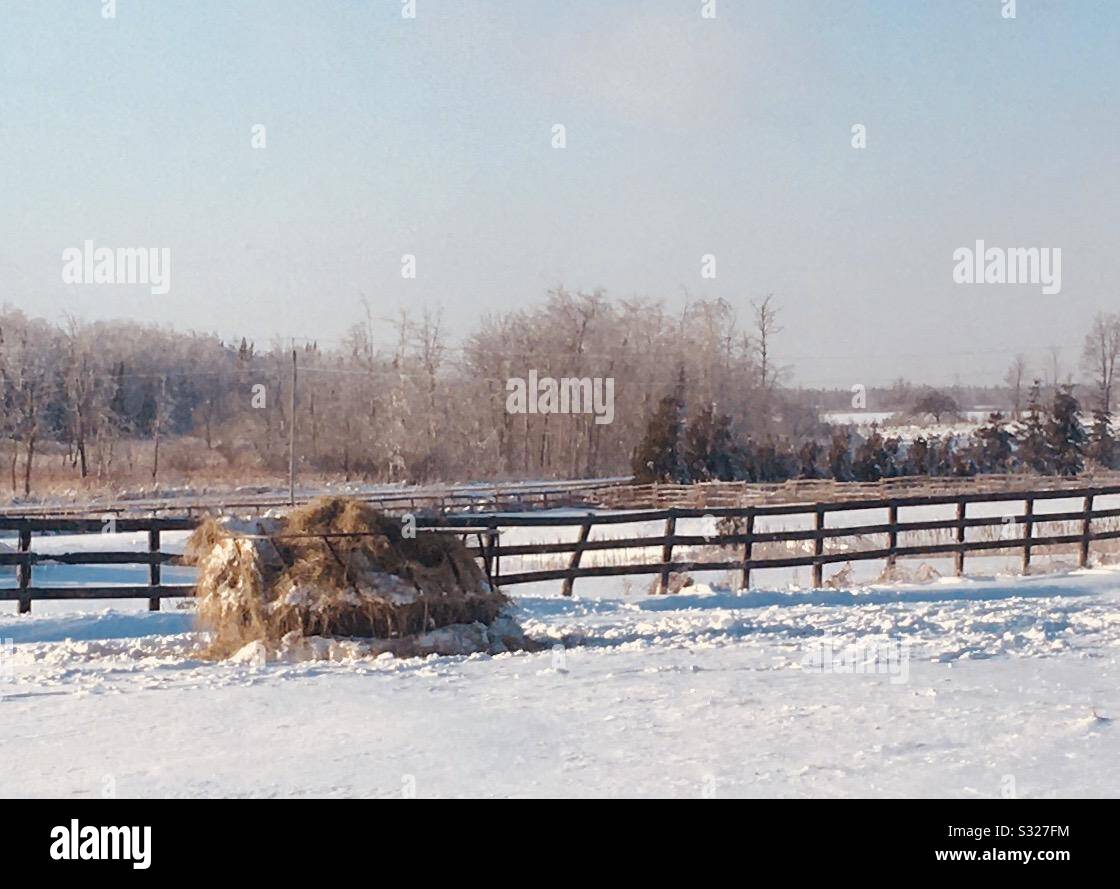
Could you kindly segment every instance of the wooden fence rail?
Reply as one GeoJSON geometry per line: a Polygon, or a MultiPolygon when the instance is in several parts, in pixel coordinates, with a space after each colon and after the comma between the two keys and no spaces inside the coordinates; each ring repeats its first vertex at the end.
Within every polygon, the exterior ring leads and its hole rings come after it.
{"type": "MultiPolygon", "coordinates": [[[[892,564],[905,557],[953,555],[957,574],[964,573],[966,555],[1010,550],[1022,552],[1021,570],[1029,570],[1033,553],[1041,547],[1068,546],[1077,552],[1079,565],[1088,565],[1093,542],[1120,540],[1120,530],[1094,527],[1094,521],[1120,518],[1120,506],[1100,508],[1101,498],[1120,495],[1120,485],[1109,486],[840,500],[818,503],[780,503],[741,507],[516,514],[466,513],[417,518],[418,529],[451,530],[479,541],[470,548],[494,583],[502,587],[560,580],[563,595],[571,595],[578,578],[658,574],[660,591],[667,590],[672,572],[716,570],[735,571],[745,588],[753,571],[771,568],[811,567],[814,587],[822,585],[824,565],[880,559],[892,564]],[[520,528],[572,528],[571,541],[539,542],[503,542],[503,537],[520,528]],[[566,566],[502,573],[500,560],[522,557],[569,554],[566,566]],[[587,564],[589,553],[660,550],[658,558],[617,564],[587,564]],[[595,529],[638,523],[659,523],[661,533],[595,538],[595,529]],[[737,520],[717,534],[679,533],[681,521],[700,518],[737,520]],[[829,527],[829,515],[886,509],[888,520],[829,527]],[[1023,502],[1021,513],[993,516],[967,515],[970,504],[1023,502]],[[952,507],[954,517],[901,520],[899,510],[927,506],[952,507]],[[769,517],[803,517],[809,528],[760,530],[759,521],[769,517]],[[940,531],[952,538],[945,542],[908,544],[899,540],[904,533],[940,531]],[[884,545],[865,549],[831,549],[829,544],[868,536],[882,537],[884,545]],[[797,554],[759,557],[761,544],[798,544],[808,551],[797,554]],[[1040,513],[1038,504],[1053,500],[1080,500],[1079,509],[1040,513]],[[968,529],[1003,527],[997,539],[968,539],[968,529]],[[1039,526],[1061,522],[1074,523],[1076,533],[1039,533],[1039,526]],[[682,547],[715,549],[712,558],[679,556],[682,547]]],[[[193,530],[199,517],[124,517],[116,519],[0,516],[0,532],[16,532],[17,549],[0,552],[0,566],[16,567],[15,586],[0,589],[0,601],[18,601],[20,612],[30,611],[32,600],[147,598],[151,610],[158,610],[161,599],[190,596],[193,585],[163,583],[162,566],[182,564],[179,555],[164,551],[165,533],[193,530]],[[124,585],[37,586],[32,582],[35,566],[47,564],[103,566],[130,565],[147,569],[147,583],[124,585]],[[98,534],[108,532],[146,532],[146,550],[43,552],[34,550],[36,534],[98,534]]]]}
{"type": "Polygon", "coordinates": [[[1120,484],[1090,488],[1074,486],[1041,490],[990,491],[836,500],[820,503],[781,503],[742,507],[685,508],[560,515],[477,516],[442,516],[441,523],[458,528],[489,526],[506,533],[517,528],[580,528],[573,541],[495,544],[491,558],[573,554],[568,566],[500,574],[502,587],[561,579],[563,594],[570,595],[578,578],[635,575],[659,575],[659,590],[666,591],[671,572],[738,570],[742,587],[747,588],[752,571],[769,568],[811,567],[814,588],[822,585],[824,565],[877,559],[893,564],[901,558],[952,554],[957,575],[964,574],[966,554],[1020,550],[1022,571],[1029,571],[1032,553],[1040,547],[1074,546],[1081,566],[1088,565],[1092,541],[1120,540],[1120,530],[1094,530],[1093,521],[1120,518],[1120,507],[1093,508],[1097,498],[1120,495],[1120,484]],[[660,548],[660,558],[621,564],[581,565],[587,553],[660,548]],[[714,534],[679,534],[677,528],[679,521],[698,518],[739,519],[742,529],[714,534]],[[594,528],[648,522],[665,523],[661,534],[591,539],[594,528]],[[828,515],[869,510],[887,510],[887,521],[828,527],[828,515]],[[954,507],[954,518],[899,520],[899,509],[927,506],[954,507]],[[756,530],[759,518],[805,516],[813,525],[807,529],[756,530]],[[1022,501],[1022,513],[993,516],[968,516],[968,505],[1002,503],[1022,501]],[[804,543],[813,550],[799,555],[756,557],[756,544],[804,543]],[[828,551],[828,542],[882,535],[886,546],[865,549],[828,551]],[[674,558],[675,549],[687,546],[715,548],[727,554],[742,546],[740,557],[674,558]],[[944,543],[900,544],[900,534],[923,531],[949,531],[954,539],[944,543]],[[1035,511],[1039,501],[1082,500],[1078,510],[1045,513],[1035,511]],[[1077,522],[1078,533],[1038,535],[1036,526],[1061,522],[1077,522]],[[1002,528],[999,539],[968,539],[969,528],[1002,528]]]}
{"type": "MultiPolygon", "coordinates": [[[[598,506],[606,490],[629,482],[624,476],[598,479],[532,483],[436,485],[409,487],[393,490],[337,492],[340,496],[350,496],[388,513],[459,511],[541,509],[574,505],[583,506],[598,506]]],[[[40,517],[48,520],[103,514],[107,516],[180,516],[188,518],[211,514],[255,514],[289,507],[288,497],[275,494],[256,494],[241,493],[209,496],[122,499],[101,505],[75,504],[0,506],[0,517],[17,519],[40,517]]],[[[296,504],[304,504],[323,493],[296,496],[296,504]]]]}

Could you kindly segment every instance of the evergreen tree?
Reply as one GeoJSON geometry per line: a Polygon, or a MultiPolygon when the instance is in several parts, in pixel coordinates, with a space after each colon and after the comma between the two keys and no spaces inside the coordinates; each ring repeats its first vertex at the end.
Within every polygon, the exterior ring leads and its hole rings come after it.
{"type": "Polygon", "coordinates": [[[758,446],[756,450],[756,460],[758,480],[762,482],[784,481],[776,446],[773,439],[769,437],[766,442],[758,446]]]}
{"type": "Polygon", "coordinates": [[[973,457],[978,469],[983,472],[1006,472],[1011,469],[1014,435],[1007,426],[1003,414],[997,411],[990,414],[986,425],[976,430],[972,447],[973,457]]]}
{"type": "Polygon", "coordinates": [[[819,465],[819,461],[823,451],[822,447],[816,440],[808,440],[802,444],[798,452],[798,477],[804,479],[813,479],[820,478],[822,474],[819,465]]]}
{"type": "Polygon", "coordinates": [[[797,452],[788,438],[781,436],[775,441],[775,470],[779,481],[784,481],[798,477],[800,470],[800,461],[797,452]]]}
{"type": "Polygon", "coordinates": [[[952,435],[948,434],[940,437],[933,437],[930,441],[929,475],[946,476],[954,474],[954,440],[952,435]]]}
{"type": "MultiPolygon", "coordinates": [[[[857,481],[876,481],[895,473],[895,465],[893,455],[878,430],[877,426],[873,425],[870,436],[857,447],[852,462],[852,473],[857,481]]],[[[892,449],[897,452],[897,441],[892,449]]]]}
{"type": "Polygon", "coordinates": [[[1094,412],[1094,420],[1089,435],[1089,446],[1086,454],[1102,467],[1108,469],[1117,468],[1120,452],[1111,425],[1111,414],[1108,410],[1098,409],[1094,412]]]}
{"type": "Polygon", "coordinates": [[[684,447],[683,458],[684,468],[689,482],[711,481],[712,475],[710,469],[713,429],[713,410],[710,405],[704,407],[688,424],[684,434],[684,447]]]}
{"type": "Polygon", "coordinates": [[[739,471],[738,478],[750,482],[760,481],[758,452],[758,447],[752,438],[748,436],[747,440],[737,450],[739,465],[739,471]]]}
{"type": "Polygon", "coordinates": [[[884,445],[884,451],[887,459],[884,465],[885,477],[895,477],[901,474],[901,467],[902,459],[900,455],[902,442],[901,438],[896,435],[885,440],[884,445]]]}
{"type": "Polygon", "coordinates": [[[950,465],[950,471],[952,475],[957,476],[969,477],[977,474],[978,468],[974,458],[968,450],[955,450],[951,452],[950,465]]]}
{"type": "Polygon", "coordinates": [[[850,449],[850,434],[846,429],[838,428],[834,430],[828,457],[829,471],[832,478],[838,481],[852,481],[852,463],[850,449]]]}
{"type": "Polygon", "coordinates": [[[1050,415],[1046,425],[1046,441],[1054,460],[1054,471],[1062,475],[1077,475],[1083,470],[1085,452],[1088,436],[1079,419],[1080,404],[1074,395],[1072,384],[1067,384],[1059,388],[1055,393],[1050,415]]]}
{"type": "Polygon", "coordinates": [[[719,414],[713,419],[708,469],[711,476],[719,481],[731,481],[740,478],[740,456],[733,437],[730,415],[719,414]]]}
{"type": "Polygon", "coordinates": [[[1017,457],[1022,465],[1038,473],[1048,474],[1053,471],[1054,460],[1049,444],[1043,417],[1043,409],[1041,403],[1041,382],[1035,378],[1029,393],[1026,417],[1019,438],[1017,457]]]}
{"type": "Polygon", "coordinates": [[[922,435],[918,435],[908,446],[901,468],[904,475],[911,476],[930,475],[931,450],[929,441],[922,435]]]}
{"type": "Polygon", "coordinates": [[[734,480],[738,475],[738,455],[732,435],[730,416],[715,413],[714,406],[707,406],[689,423],[684,435],[684,469],[690,482],[715,480],[726,481],[734,480]]]}
{"type": "Polygon", "coordinates": [[[639,483],[656,482],[678,482],[688,477],[681,450],[683,402],[685,383],[683,366],[678,373],[678,381],[673,391],[661,399],[657,409],[650,419],[644,436],[632,456],[632,472],[639,483]]]}

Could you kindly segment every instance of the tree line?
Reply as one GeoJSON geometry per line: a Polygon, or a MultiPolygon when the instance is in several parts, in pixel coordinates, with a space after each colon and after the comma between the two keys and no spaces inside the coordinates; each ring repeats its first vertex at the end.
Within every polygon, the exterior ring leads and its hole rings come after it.
{"type": "Polygon", "coordinates": [[[745,326],[726,300],[695,300],[676,313],[654,299],[610,300],[601,292],[572,292],[557,287],[539,304],[481,318],[475,328],[452,341],[441,314],[434,310],[379,320],[369,311],[330,347],[309,340],[296,344],[295,417],[291,416],[293,344],[277,341],[264,347],[244,339],[226,340],[213,333],[183,332],[125,321],[48,323],[7,307],[0,311],[0,437],[12,492],[27,494],[33,489],[36,466],[88,483],[215,477],[274,477],[286,471],[289,435],[293,422],[300,471],[344,478],[391,482],[516,477],[581,477],[625,472],[632,448],[674,367],[687,368],[690,396],[714,402],[741,416],[769,415],[766,428],[793,433],[818,423],[812,407],[792,404],[776,411],[781,370],[774,362],[775,308],[770,298],[758,302],[745,326]],[[532,372],[555,378],[611,377],[617,381],[613,423],[600,426],[590,414],[514,414],[506,409],[506,381],[532,372]]]}
{"type": "MultiPolygon", "coordinates": [[[[296,343],[295,416],[292,412],[292,342],[261,344],[123,321],[49,323],[10,308],[0,308],[0,445],[12,493],[30,494],[38,470],[86,484],[197,479],[274,479],[286,472],[292,426],[300,472],[347,479],[399,482],[476,479],[586,477],[636,472],[643,477],[776,479],[818,473],[855,478],[925,467],[932,473],[983,471],[993,461],[967,448],[933,439],[908,444],[833,429],[819,420],[820,394],[791,387],[777,347],[782,329],[776,302],[769,296],[753,302],[743,317],[724,299],[692,300],[678,311],[652,299],[610,299],[601,291],[575,292],[555,287],[537,304],[480,318],[473,330],[450,332],[436,309],[376,319],[369,308],[336,344],[296,343]],[[600,426],[591,414],[510,413],[506,382],[532,372],[555,378],[611,378],[616,381],[613,422],[600,426]],[[685,405],[700,406],[686,418],[685,405]]],[[[1099,414],[1088,429],[1082,459],[1104,461],[1105,433],[1111,435],[1111,392],[1120,336],[1117,316],[1100,315],[1085,342],[1086,387],[1099,414]]],[[[1006,388],[1013,467],[1066,471],[1077,462],[1061,450],[1039,451],[1010,379],[1006,388]]],[[[916,397],[920,391],[899,383],[897,396],[916,397]]],[[[1038,416],[1058,416],[1052,403],[1038,416]]]]}
{"type": "MultiPolygon", "coordinates": [[[[1044,405],[1041,380],[1034,381],[1022,420],[1014,421],[1000,411],[991,412],[985,424],[968,434],[918,435],[906,442],[899,436],[884,437],[875,424],[865,437],[846,426],[833,427],[829,438],[808,437],[799,441],[783,436],[736,436],[732,418],[705,404],[688,419],[685,415],[684,378],[683,371],[673,392],[662,398],[633,454],[631,468],[636,480],[643,482],[691,483],[709,481],[779,482],[794,479],[830,478],[840,481],[871,481],[902,476],[972,476],[984,473],[1030,472],[1047,475],[1078,475],[1089,465],[1107,469],[1120,468],[1120,451],[1113,433],[1110,410],[1098,406],[1088,429],[1082,424],[1082,408],[1071,384],[1060,385],[1044,405]]],[[[915,404],[916,412],[934,413],[951,409],[936,393],[928,393],[915,404]]]]}

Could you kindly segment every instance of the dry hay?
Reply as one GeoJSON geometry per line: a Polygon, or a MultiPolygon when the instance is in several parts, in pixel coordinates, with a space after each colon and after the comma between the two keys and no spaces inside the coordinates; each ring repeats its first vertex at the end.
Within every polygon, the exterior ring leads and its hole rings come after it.
{"type": "Polygon", "coordinates": [[[399,522],[358,501],[345,498],[322,498],[278,518],[246,522],[206,520],[189,539],[185,560],[197,566],[198,621],[210,634],[210,656],[227,657],[255,640],[275,648],[286,637],[357,637],[399,640],[460,624],[492,624],[509,601],[502,593],[491,589],[477,563],[458,536],[436,532],[422,532],[406,538],[399,522]]]}
{"type": "Polygon", "coordinates": [[[648,595],[671,594],[678,594],[684,589],[694,586],[695,582],[691,575],[684,572],[669,572],[666,588],[662,589],[660,576],[654,577],[647,590],[648,595]]]}
{"type": "Polygon", "coordinates": [[[908,568],[900,562],[896,561],[892,566],[889,562],[874,582],[878,584],[894,583],[917,584],[929,584],[938,580],[942,576],[934,567],[925,562],[921,562],[915,569],[908,568]]]}
{"type": "Polygon", "coordinates": [[[854,573],[854,567],[851,562],[847,562],[844,567],[828,578],[824,583],[825,587],[831,589],[841,589],[851,587],[854,573]]]}

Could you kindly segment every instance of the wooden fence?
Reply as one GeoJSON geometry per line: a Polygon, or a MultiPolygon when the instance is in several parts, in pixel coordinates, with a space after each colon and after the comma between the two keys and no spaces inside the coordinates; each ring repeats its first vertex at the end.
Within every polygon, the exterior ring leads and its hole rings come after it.
{"type": "Polygon", "coordinates": [[[192,584],[170,585],[162,583],[161,569],[164,564],[179,562],[179,556],[161,550],[161,536],[163,532],[193,530],[199,519],[181,517],[111,518],[82,518],[10,517],[0,517],[0,531],[16,531],[19,548],[14,552],[0,552],[0,566],[16,566],[16,587],[11,589],[0,589],[0,600],[18,600],[20,613],[30,612],[32,600],[76,599],[147,598],[150,610],[158,610],[161,598],[189,596],[193,590],[192,584]],[[32,579],[34,566],[43,563],[78,565],[115,565],[148,566],[148,583],[143,585],[33,586],[32,579]],[[127,551],[78,551],[70,553],[37,553],[32,546],[34,534],[101,534],[109,533],[147,532],[147,552],[127,551]]]}
{"type": "Polygon", "coordinates": [[[956,574],[963,575],[966,554],[1019,550],[1024,574],[1029,570],[1033,551],[1044,546],[1075,546],[1080,567],[1088,564],[1092,542],[1120,539],[1120,530],[1094,529],[1093,521],[1120,518],[1120,508],[1095,508],[1100,497],[1120,495],[1120,485],[1021,491],[983,491],[952,495],[919,495],[870,499],[866,498],[813,503],[784,503],[744,507],[676,508],[576,515],[474,516],[443,516],[442,524],[462,528],[489,528],[500,534],[516,528],[579,528],[574,540],[548,543],[506,544],[499,539],[488,555],[496,581],[501,587],[561,579],[564,593],[570,595],[577,578],[631,575],[659,575],[661,592],[666,590],[671,572],[737,570],[740,588],[749,588],[752,569],[811,567],[813,587],[822,586],[824,565],[880,559],[892,565],[900,558],[953,554],[956,574]],[[546,555],[569,554],[567,567],[502,574],[501,557],[546,555]],[[584,553],[660,548],[660,559],[604,565],[580,565],[584,553]],[[711,517],[738,519],[740,528],[728,533],[683,535],[676,532],[681,520],[711,517]],[[655,521],[664,522],[662,534],[591,539],[594,528],[655,521]],[[828,527],[828,515],[886,509],[887,522],[828,527]],[[811,516],[812,529],[757,531],[756,520],[776,516],[811,516]],[[954,518],[899,521],[899,509],[926,506],[953,506],[954,518]],[[813,552],[798,555],[757,558],[753,550],[756,544],[801,542],[813,552]],[[1022,501],[1022,512],[995,516],[968,516],[968,505],[1022,501]],[[686,546],[738,550],[736,558],[674,558],[675,549],[686,546]],[[898,543],[901,534],[924,531],[951,531],[952,542],[906,545],[898,543]],[[869,536],[883,537],[884,546],[867,549],[829,551],[828,542],[869,536]],[[1082,507],[1076,511],[1036,513],[1038,501],[1077,499],[1082,507]],[[1079,527],[1076,534],[1035,534],[1036,525],[1072,521],[1079,527]],[[967,539],[968,528],[1001,528],[998,539],[967,539]]]}
{"type": "MultiPolygon", "coordinates": [[[[1095,528],[1094,521],[1120,518],[1120,507],[1100,508],[1101,498],[1120,495],[1120,485],[1023,491],[980,492],[733,507],[546,514],[460,513],[417,519],[417,528],[447,530],[478,539],[471,549],[495,584],[502,587],[561,580],[563,593],[570,596],[578,578],[656,574],[663,592],[673,572],[716,570],[737,571],[741,588],[749,587],[752,570],[811,566],[814,587],[822,586],[824,565],[878,559],[892,564],[899,558],[953,554],[957,575],[964,572],[966,554],[1019,550],[1023,572],[1029,569],[1033,551],[1041,547],[1066,546],[1077,548],[1079,565],[1088,565],[1092,542],[1120,539],[1120,530],[1095,528]],[[574,540],[554,542],[505,543],[501,537],[521,528],[572,528],[574,540]],[[661,557],[646,561],[593,565],[581,564],[585,553],[644,549],[659,549],[661,557]],[[502,574],[502,558],[566,554],[566,566],[502,574]],[[733,529],[715,534],[679,534],[678,521],[708,517],[736,519],[733,529]],[[594,531],[612,526],[663,521],[662,534],[594,539],[594,531]],[[830,528],[829,515],[886,509],[888,521],[830,528]],[[756,530],[759,518],[810,516],[811,529],[756,530]],[[899,509],[926,506],[952,506],[954,517],[900,521],[899,509]],[[1010,515],[968,516],[969,505],[1022,501],[1022,511],[1010,515]],[[755,545],[796,543],[812,551],[788,556],[757,557],[755,545]],[[950,532],[950,542],[900,545],[900,534],[922,531],[950,532]],[[885,545],[867,549],[829,550],[829,543],[871,536],[882,538],[885,545]],[[1079,499],[1080,509],[1062,512],[1037,512],[1040,501],[1079,499]],[[1001,527],[1018,533],[993,539],[967,539],[967,529],[1001,527]],[[1036,534],[1038,524],[1075,522],[1077,534],[1036,534]],[[681,558],[674,553],[686,546],[716,550],[713,558],[681,558]]],[[[32,600],[141,598],[155,611],[162,599],[191,595],[192,585],[163,583],[161,566],[180,563],[180,557],[161,548],[162,533],[194,529],[197,517],[80,518],[13,517],[0,517],[0,531],[17,532],[18,550],[0,553],[0,566],[16,566],[16,587],[0,590],[0,600],[18,601],[20,613],[30,611],[32,600]],[[77,565],[128,565],[148,567],[147,584],[126,585],[37,586],[32,582],[34,566],[45,563],[77,565]],[[68,553],[38,553],[33,545],[36,534],[98,534],[106,531],[147,533],[147,551],[80,551],[68,553]]]]}
{"type": "MultiPolygon", "coordinates": [[[[296,496],[297,506],[325,494],[353,497],[387,513],[418,512],[530,510],[579,505],[601,505],[604,492],[615,486],[628,484],[628,477],[528,483],[432,485],[366,491],[338,489],[296,496]]],[[[223,514],[260,514],[268,510],[289,508],[288,497],[279,493],[240,493],[204,496],[119,499],[103,504],[38,504],[0,507],[0,518],[29,518],[86,517],[99,514],[125,516],[176,515],[186,517],[223,514]]]]}
{"type": "MultiPolygon", "coordinates": [[[[162,549],[163,533],[193,531],[201,519],[184,517],[88,518],[0,517],[0,531],[17,532],[18,548],[12,552],[0,552],[0,567],[16,566],[16,585],[12,588],[0,588],[0,601],[18,601],[20,613],[30,613],[32,600],[91,599],[147,599],[151,611],[159,611],[161,599],[193,596],[194,584],[164,584],[162,577],[162,565],[183,565],[182,556],[162,549]],[[147,584],[83,584],[79,586],[35,586],[32,582],[34,567],[39,564],[90,566],[147,566],[147,584]],[[143,531],[147,537],[147,551],[101,551],[80,549],[74,552],[56,553],[36,552],[33,547],[34,534],[120,534],[143,531]]],[[[438,531],[476,538],[477,545],[467,547],[483,564],[487,577],[493,582],[491,571],[496,562],[492,557],[498,534],[485,527],[454,527],[446,525],[441,519],[421,519],[417,520],[418,530],[438,531]]],[[[322,537],[347,536],[331,534],[322,537]]]]}
{"type": "MultiPolygon", "coordinates": [[[[841,482],[831,479],[793,479],[782,482],[729,482],[715,481],[690,484],[661,483],[633,484],[621,482],[582,492],[583,496],[600,507],[612,509],[648,509],[750,506],[772,503],[800,503],[929,495],[955,496],[959,494],[1030,492],[1039,486],[1040,477],[1026,474],[983,474],[974,476],[898,476],[871,482],[841,482]]],[[[1078,477],[1046,479],[1047,490],[1060,488],[1071,489],[1120,485],[1120,471],[1099,471],[1078,477]]]]}

